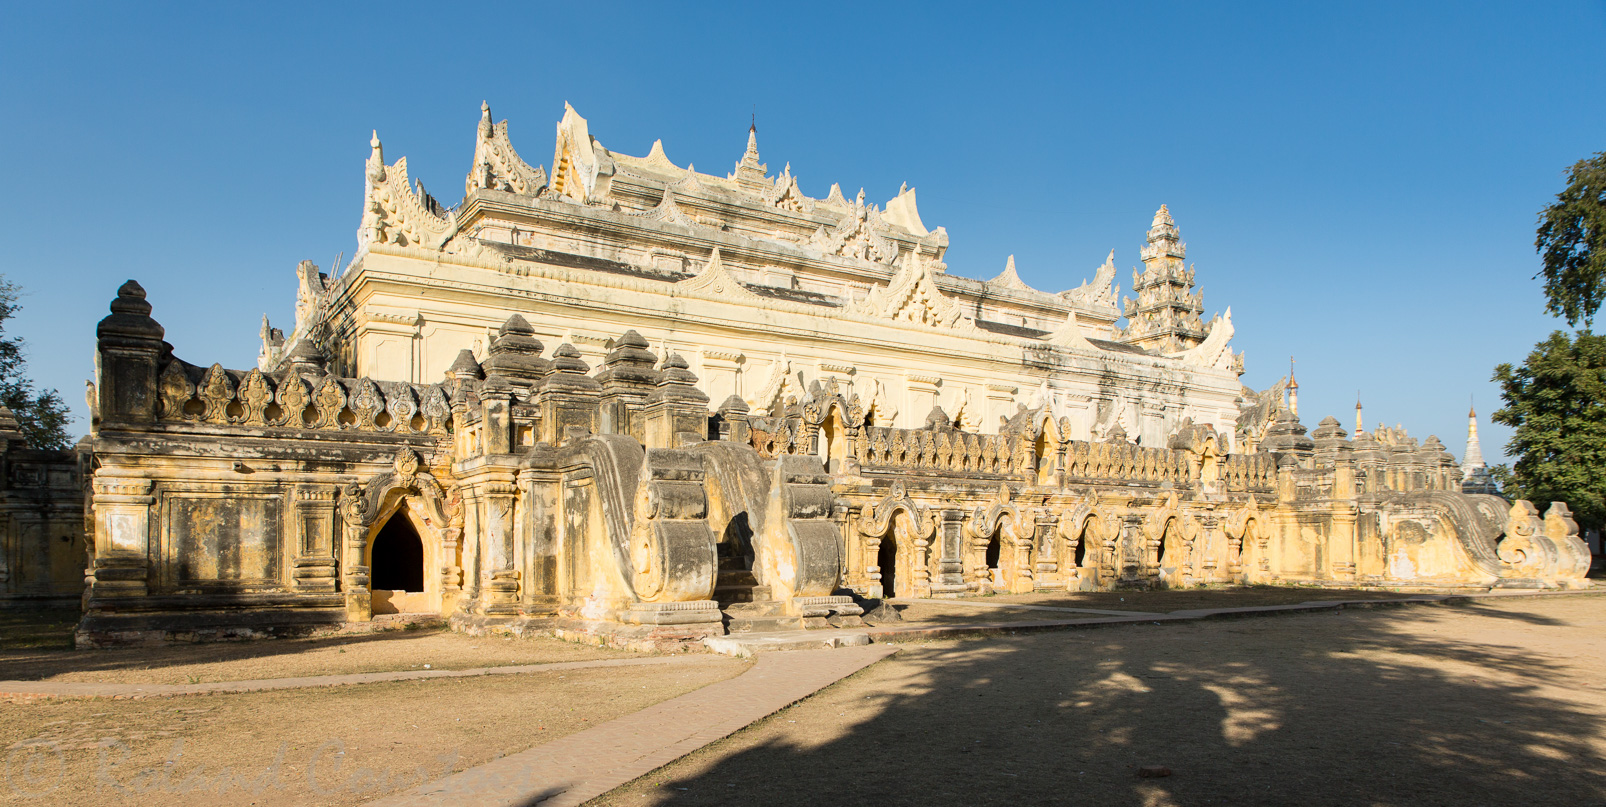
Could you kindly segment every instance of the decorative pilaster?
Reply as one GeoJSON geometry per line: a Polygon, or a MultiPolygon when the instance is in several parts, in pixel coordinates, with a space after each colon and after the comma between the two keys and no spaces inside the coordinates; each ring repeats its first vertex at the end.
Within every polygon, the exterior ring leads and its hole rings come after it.
{"type": "Polygon", "coordinates": [[[551,483],[543,480],[537,471],[526,468],[517,473],[517,483],[520,501],[525,509],[515,520],[516,530],[521,536],[519,544],[524,547],[525,556],[519,564],[524,572],[521,589],[522,610],[527,615],[549,615],[557,613],[560,603],[558,595],[558,561],[556,529],[556,502],[551,501],[551,483]]]}
{"type": "Polygon", "coordinates": [[[94,554],[89,593],[91,599],[143,596],[149,592],[150,564],[150,509],[156,500],[151,494],[153,483],[150,479],[97,476],[92,483],[95,524],[94,554]]]}
{"type": "Polygon", "coordinates": [[[362,622],[372,620],[371,569],[365,562],[367,531],[367,512],[361,489],[356,483],[349,483],[341,490],[337,505],[340,518],[340,528],[344,536],[343,547],[345,575],[342,583],[345,594],[346,618],[348,622],[362,622]]]}
{"type": "Polygon", "coordinates": [[[513,521],[518,489],[511,481],[493,481],[484,486],[482,499],[485,510],[482,524],[485,529],[485,547],[487,554],[487,574],[484,613],[488,615],[509,615],[518,613],[519,573],[516,567],[513,521]]]}
{"type": "Polygon", "coordinates": [[[337,489],[332,488],[299,487],[295,492],[296,551],[292,561],[292,585],[299,593],[334,593],[337,588],[337,562],[334,552],[336,544],[335,517],[337,489]]]}

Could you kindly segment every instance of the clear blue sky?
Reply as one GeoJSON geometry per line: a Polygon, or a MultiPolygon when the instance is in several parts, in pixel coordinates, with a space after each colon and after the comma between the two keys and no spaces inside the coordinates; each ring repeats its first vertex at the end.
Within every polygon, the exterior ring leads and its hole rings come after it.
{"type": "MultiPolygon", "coordinates": [[[[773,170],[790,161],[806,192],[823,197],[832,181],[883,202],[905,181],[918,189],[924,223],[949,229],[951,273],[990,278],[1013,252],[1024,281],[1049,291],[1080,284],[1114,247],[1124,292],[1153,211],[1164,202],[1175,212],[1211,314],[1231,305],[1252,388],[1273,384],[1297,355],[1305,424],[1335,413],[1349,428],[1358,389],[1370,422],[1404,423],[1419,438],[1436,432],[1459,456],[1469,395],[1485,418],[1498,404],[1491,367],[1517,361],[1559,322],[1543,315],[1533,243],[1536,212],[1561,188],[1566,166],[1606,146],[1602,59],[1606,14],[1602,3],[1152,4],[808,4],[785,10],[760,4],[50,4],[5,2],[0,33],[0,192],[0,272],[26,288],[25,308],[8,330],[27,339],[35,380],[60,389],[81,417],[83,380],[92,376],[93,328],[122,279],[140,280],[180,357],[244,368],[253,364],[261,315],[290,324],[298,259],[327,264],[354,247],[370,128],[447,205],[459,198],[483,98],[530,162],[548,164],[564,100],[574,104],[606,147],[641,156],[660,137],[673,161],[723,173],[740,157],[750,114],[757,107],[761,152],[773,170]]],[[[1485,423],[1485,453],[1496,458],[1508,432],[1485,423]]]]}

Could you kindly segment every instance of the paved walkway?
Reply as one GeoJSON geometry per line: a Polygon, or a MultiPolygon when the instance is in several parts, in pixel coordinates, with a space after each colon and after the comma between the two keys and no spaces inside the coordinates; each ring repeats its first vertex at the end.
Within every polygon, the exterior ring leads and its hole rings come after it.
{"type": "Polygon", "coordinates": [[[697,664],[716,660],[714,656],[699,654],[485,667],[451,670],[419,670],[263,679],[190,684],[132,684],[35,681],[0,681],[0,700],[103,697],[117,699],[132,699],[220,693],[233,693],[427,679],[519,674],[603,667],[697,664]]]}
{"type": "Polygon", "coordinates": [[[895,598],[890,601],[896,603],[912,602],[985,608],[1018,609],[1122,616],[1147,614],[1152,612],[1125,610],[1112,610],[1058,606],[1046,606],[1023,603],[995,602],[981,602],[962,599],[912,598],[895,598]]]}
{"type": "Polygon", "coordinates": [[[561,807],[583,803],[761,719],[897,651],[883,644],[844,648],[764,653],[748,672],[639,711],[419,787],[409,792],[371,802],[369,807],[414,807],[455,804],[561,807]]]}

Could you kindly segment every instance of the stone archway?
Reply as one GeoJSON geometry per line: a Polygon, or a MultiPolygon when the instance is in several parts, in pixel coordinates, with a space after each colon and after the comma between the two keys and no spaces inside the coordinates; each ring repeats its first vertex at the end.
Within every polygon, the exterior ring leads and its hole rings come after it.
{"type": "Polygon", "coordinates": [[[895,482],[889,494],[877,503],[865,506],[860,515],[856,531],[863,541],[861,552],[864,574],[860,590],[868,597],[925,597],[931,594],[930,549],[937,530],[935,513],[909,499],[901,482],[895,482]]]}
{"type": "Polygon", "coordinates": [[[991,505],[978,506],[967,521],[964,530],[969,539],[970,551],[966,553],[972,589],[983,592],[996,590],[1017,593],[1031,592],[1035,587],[1033,550],[1037,527],[1035,513],[1025,512],[1012,502],[1012,491],[1007,483],[1001,483],[991,505]]]}
{"type": "Polygon", "coordinates": [[[398,510],[385,520],[369,543],[370,592],[374,614],[428,612],[433,610],[426,589],[425,549],[423,540],[405,513],[398,510]]]}
{"type": "Polygon", "coordinates": [[[444,491],[411,448],[399,448],[391,470],[376,476],[365,485],[349,484],[342,491],[339,505],[345,533],[346,573],[344,585],[348,621],[365,621],[377,613],[414,612],[441,613],[452,605],[444,595],[449,587],[456,592],[459,564],[457,556],[459,524],[448,511],[444,491]],[[422,577],[417,591],[413,591],[413,553],[406,532],[411,532],[420,545],[417,571],[422,577]],[[385,578],[374,580],[376,547],[380,552],[379,561],[406,569],[405,577],[388,577],[402,568],[387,568],[385,578]],[[404,588],[385,588],[400,581],[404,588]]]}

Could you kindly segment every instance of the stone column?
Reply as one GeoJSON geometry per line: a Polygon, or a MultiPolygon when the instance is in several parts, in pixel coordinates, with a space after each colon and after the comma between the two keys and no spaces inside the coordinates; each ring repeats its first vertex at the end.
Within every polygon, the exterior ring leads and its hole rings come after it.
{"type": "Polygon", "coordinates": [[[1034,580],[1046,582],[1058,574],[1059,570],[1058,549],[1057,518],[1045,513],[1039,513],[1036,518],[1036,529],[1034,534],[1037,547],[1034,557],[1036,558],[1034,580]]]}
{"type": "Polygon", "coordinates": [[[295,519],[297,539],[293,558],[292,585],[297,592],[323,594],[336,592],[337,562],[334,553],[335,543],[335,501],[337,492],[334,488],[312,487],[298,487],[295,492],[295,519]]]}
{"type": "Polygon", "coordinates": [[[156,499],[151,495],[153,480],[140,478],[108,477],[97,475],[92,484],[95,521],[95,554],[90,591],[91,599],[143,596],[150,590],[150,510],[156,499]]]}
{"type": "Polygon", "coordinates": [[[342,582],[345,593],[346,618],[349,623],[372,620],[371,581],[371,568],[364,562],[367,539],[367,525],[365,519],[365,505],[360,487],[351,482],[342,489],[338,502],[338,510],[340,517],[340,528],[344,536],[343,546],[345,575],[342,582]]]}
{"type": "Polygon", "coordinates": [[[598,382],[586,374],[589,368],[572,345],[564,344],[554,351],[553,370],[535,399],[539,421],[538,442],[557,445],[596,433],[601,389],[598,382]]]}
{"type": "Polygon", "coordinates": [[[490,615],[516,614],[518,610],[519,573],[516,567],[513,525],[517,488],[511,481],[494,481],[484,485],[484,520],[487,577],[484,613],[490,615]]]}
{"type": "Polygon", "coordinates": [[[524,613],[538,615],[556,614],[559,607],[557,538],[553,514],[557,512],[551,499],[554,486],[550,480],[543,480],[535,470],[525,469],[518,472],[517,481],[521,506],[516,523],[520,531],[518,544],[523,547],[525,556],[521,565],[525,574],[522,587],[522,606],[524,613]]]}
{"type": "Polygon", "coordinates": [[[482,413],[481,434],[481,453],[486,456],[503,455],[512,453],[513,441],[511,415],[511,403],[514,392],[510,383],[498,376],[488,377],[481,385],[479,392],[482,413]]]}
{"type": "Polygon", "coordinates": [[[962,593],[968,588],[963,576],[964,566],[963,560],[964,544],[963,527],[964,511],[956,508],[939,510],[937,539],[940,553],[937,565],[937,576],[932,586],[933,592],[962,593]]]}

